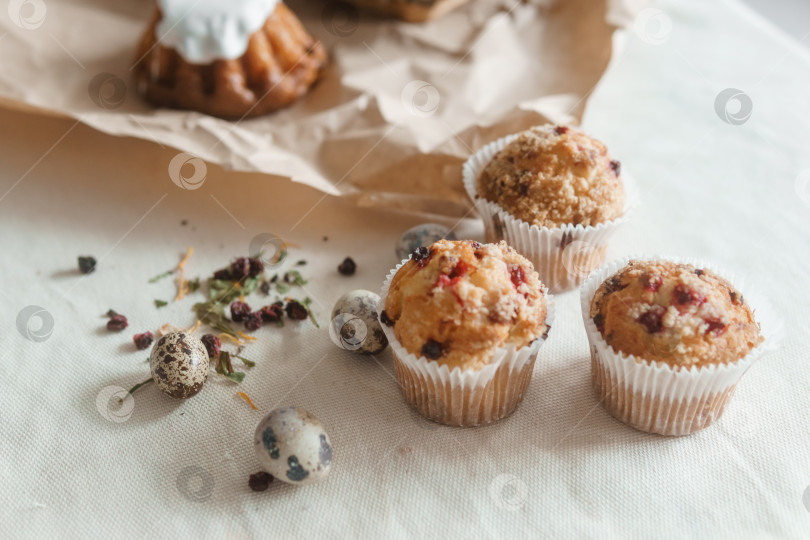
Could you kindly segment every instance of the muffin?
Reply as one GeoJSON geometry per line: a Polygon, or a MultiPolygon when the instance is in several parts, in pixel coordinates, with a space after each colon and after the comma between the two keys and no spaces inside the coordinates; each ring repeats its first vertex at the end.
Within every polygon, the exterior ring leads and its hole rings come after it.
{"type": "Polygon", "coordinates": [[[232,119],[258,116],[288,106],[306,93],[317,79],[326,59],[325,48],[305,30],[295,15],[279,0],[236,0],[228,2],[213,0],[158,0],[155,13],[138,46],[133,71],[138,90],[146,100],[157,106],[193,110],[219,117],[232,119]]]}
{"type": "Polygon", "coordinates": [[[529,382],[539,347],[546,338],[551,325],[550,300],[531,263],[503,242],[496,244],[481,244],[477,242],[440,240],[430,246],[417,248],[408,260],[395,269],[384,287],[379,315],[393,351],[398,382],[408,404],[429,419],[450,425],[472,426],[490,423],[511,414],[522,399],[529,382]]]}
{"type": "Polygon", "coordinates": [[[470,0],[349,0],[353,3],[383,13],[394,15],[409,22],[422,22],[440,17],[459,6],[468,2],[470,0]]]}
{"type": "Polygon", "coordinates": [[[589,278],[582,290],[582,305],[592,353],[592,376],[596,394],[609,412],[618,419],[640,430],[668,435],[685,435],[705,428],[720,417],[741,376],[759,354],[764,337],[751,307],[743,295],[729,281],[702,265],[660,259],[656,260],[632,260],[609,265],[589,278]]]}
{"type": "Polygon", "coordinates": [[[522,133],[499,140],[478,152],[464,165],[465,186],[484,220],[488,241],[505,240],[533,262],[542,279],[554,290],[561,291],[576,287],[605,259],[608,240],[627,215],[629,198],[622,175],[620,162],[613,158],[602,143],[571,127],[548,125],[532,128],[522,133]]]}

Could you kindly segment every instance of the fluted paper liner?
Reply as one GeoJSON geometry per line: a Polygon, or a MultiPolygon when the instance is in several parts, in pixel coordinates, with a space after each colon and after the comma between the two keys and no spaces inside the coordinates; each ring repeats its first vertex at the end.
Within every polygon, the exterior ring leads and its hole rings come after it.
{"type": "Polygon", "coordinates": [[[477,195],[476,181],[482,170],[501,150],[520,134],[513,134],[488,144],[469,158],[463,166],[463,182],[468,195],[474,203],[484,222],[487,242],[504,240],[532,262],[542,281],[555,293],[573,289],[583,282],[585,278],[605,260],[609,240],[618,228],[628,220],[631,210],[637,205],[638,199],[631,177],[625,173],[622,177],[626,193],[626,202],[623,215],[617,219],[591,226],[569,224],[551,228],[534,225],[513,216],[496,203],[477,195]]]}
{"type": "MultiPolygon", "coordinates": [[[[479,370],[463,370],[458,367],[452,369],[435,361],[408,352],[399,342],[392,327],[381,324],[393,353],[396,376],[401,391],[408,405],[425,417],[436,422],[453,426],[470,427],[489,424],[510,415],[522,401],[531,379],[536,358],[544,339],[540,337],[530,345],[519,349],[512,346],[497,349],[490,363],[479,370]]],[[[405,259],[389,273],[384,283],[377,309],[378,317],[383,311],[390,284],[395,274],[410,259],[405,259]]],[[[546,324],[550,329],[554,318],[553,298],[547,293],[547,307],[546,324]]]]}
{"type": "Polygon", "coordinates": [[[581,288],[581,300],[582,314],[590,346],[593,385],[597,397],[606,409],[617,419],[639,430],[671,436],[687,435],[707,427],[720,418],[735,390],[738,381],[757,359],[777,346],[781,325],[769,305],[752,290],[743,291],[741,285],[733,277],[703,262],[672,257],[651,257],[635,256],[611,262],[590,275],[581,288]],[[739,360],[725,364],[720,363],[707,366],[676,369],[663,362],[649,361],[617,351],[607,344],[589,315],[591,301],[602,282],[633,260],[665,260],[708,269],[725,278],[741,291],[751,307],[759,307],[754,319],[759,323],[764,341],[739,360]]]}

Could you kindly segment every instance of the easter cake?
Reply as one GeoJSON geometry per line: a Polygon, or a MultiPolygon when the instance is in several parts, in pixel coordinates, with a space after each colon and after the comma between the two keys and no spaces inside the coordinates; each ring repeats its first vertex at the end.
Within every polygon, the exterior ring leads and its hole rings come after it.
{"type": "Polygon", "coordinates": [[[288,106],[306,93],[317,79],[326,59],[324,46],[308,33],[294,14],[279,0],[158,0],[155,13],[138,46],[133,70],[138,90],[146,100],[158,106],[193,110],[224,118],[241,118],[258,116],[288,106]]]}

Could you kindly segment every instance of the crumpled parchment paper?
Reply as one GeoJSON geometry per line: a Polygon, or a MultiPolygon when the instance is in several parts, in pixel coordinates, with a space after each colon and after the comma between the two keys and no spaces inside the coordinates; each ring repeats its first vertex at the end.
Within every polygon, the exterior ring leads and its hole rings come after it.
{"type": "Polygon", "coordinates": [[[353,197],[362,205],[381,205],[440,214],[463,215],[470,207],[461,184],[460,166],[470,153],[495,138],[544,122],[578,122],[587,97],[604,72],[613,53],[612,36],[617,27],[628,24],[634,11],[627,0],[475,0],[435,21],[418,25],[385,18],[333,0],[289,0],[289,4],[312,34],[321,39],[329,50],[330,64],[312,92],[290,108],[268,116],[233,123],[193,112],[155,109],[138,96],[131,78],[134,47],[154,7],[150,1],[116,0],[10,0],[7,14],[0,14],[0,50],[5,63],[0,73],[0,104],[71,116],[108,134],[149,139],[235,170],[260,172],[293,179],[329,194],[353,197]]]}

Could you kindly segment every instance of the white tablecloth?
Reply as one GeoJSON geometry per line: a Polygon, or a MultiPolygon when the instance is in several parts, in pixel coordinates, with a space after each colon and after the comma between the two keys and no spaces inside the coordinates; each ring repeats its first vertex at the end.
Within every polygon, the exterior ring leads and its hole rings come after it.
{"type": "MultiPolygon", "coordinates": [[[[177,152],[142,140],[112,138],[75,123],[14,112],[0,112],[0,244],[2,248],[0,406],[0,537],[106,537],[202,535],[208,537],[613,537],[806,537],[810,528],[810,372],[806,359],[810,312],[805,291],[810,263],[810,159],[806,153],[810,142],[810,59],[806,51],[735,2],[672,1],[658,3],[653,23],[629,34],[625,51],[592,97],[585,123],[636,176],[644,202],[631,225],[614,239],[613,254],[664,253],[704,258],[744,275],[767,293],[785,323],[786,336],[779,351],[762,360],[744,378],[722,421],[705,431],[686,438],[664,438],[638,432],[612,419],[597,403],[590,386],[588,349],[575,292],[557,297],[557,321],[541,353],[526,400],[512,417],[486,429],[454,429],[432,425],[409,412],[398,392],[388,351],[374,359],[357,357],[332,345],[324,325],[335,298],[351,288],[378,289],[386,272],[397,262],[392,248],[401,231],[425,218],[358,209],[298,185],[209,167],[203,188],[182,191],[169,180],[166,167],[177,152]],[[147,377],[146,353],[133,350],[131,334],[169,323],[191,326],[193,296],[157,311],[153,298],[171,299],[171,280],[149,285],[148,278],[175,265],[190,244],[195,248],[186,273],[203,276],[247,251],[254,236],[272,231],[301,246],[291,250],[291,260],[308,259],[304,271],[321,331],[308,322],[261,330],[245,354],[258,362],[240,386],[213,376],[200,395],[184,403],[172,401],[150,386],[136,393],[131,415],[108,410],[109,386],[127,387],[147,377]],[[320,418],[331,435],[335,456],[331,477],[320,485],[298,488],[276,483],[264,494],[249,491],[246,477],[259,469],[252,447],[253,429],[265,412],[285,403],[305,407],[320,418]],[[41,306],[53,319],[53,333],[43,341],[27,340],[18,329],[18,314],[28,306],[41,306]],[[750,118],[733,104],[716,106],[717,96],[730,87],[750,96],[750,118]],[[108,333],[101,315],[111,307],[129,316],[130,326],[123,334],[108,333]],[[99,270],[85,277],[75,270],[77,255],[96,255],[99,270]],[[360,266],[354,278],[339,276],[334,267],[349,254],[360,266]],[[234,392],[245,391],[260,409],[254,412],[234,392]]],[[[478,236],[482,229],[472,219],[458,224],[459,234],[478,236]]]]}

